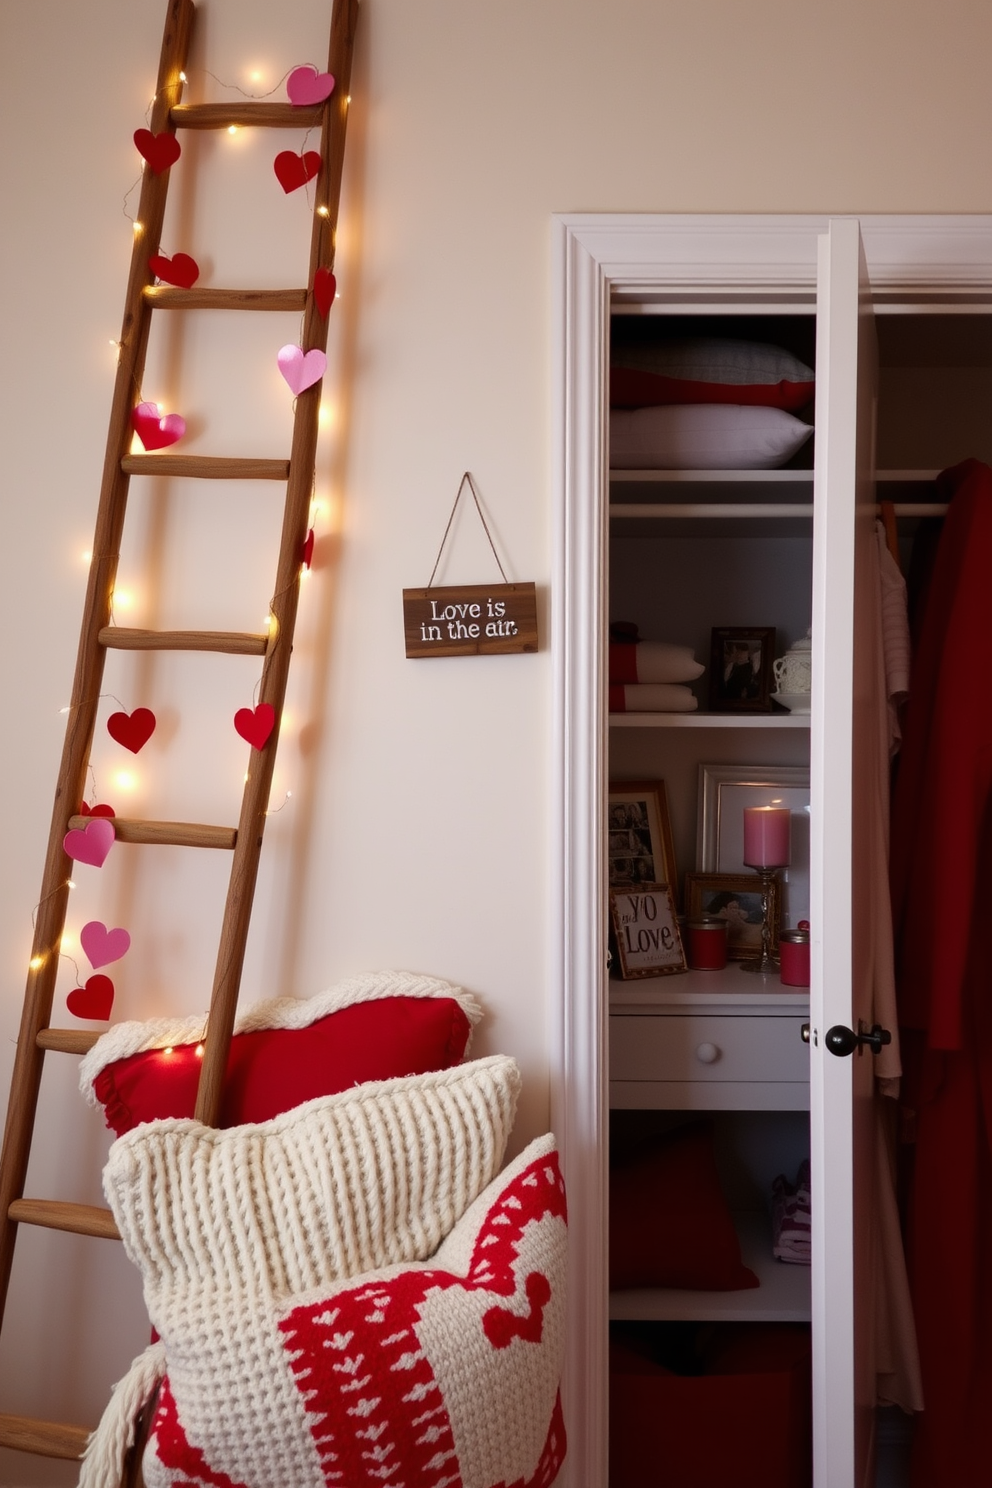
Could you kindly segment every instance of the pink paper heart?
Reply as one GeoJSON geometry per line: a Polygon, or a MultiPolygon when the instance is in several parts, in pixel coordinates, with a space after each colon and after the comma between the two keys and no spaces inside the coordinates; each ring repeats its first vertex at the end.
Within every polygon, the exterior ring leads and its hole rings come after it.
{"type": "Polygon", "coordinates": [[[102,1021],[108,1019],[113,1005],[115,989],[112,980],[102,973],[89,977],[84,987],[78,987],[69,992],[66,1000],[69,1012],[82,1019],[102,1021]]]}
{"type": "Polygon", "coordinates": [[[139,403],[132,412],[132,425],[145,451],[167,447],[183,437],[186,431],[186,421],[180,416],[173,413],[162,418],[157,404],[151,401],[139,403]]]}
{"type": "Polygon", "coordinates": [[[314,299],[321,316],[326,318],[333,303],[336,293],[336,279],[333,272],[325,266],[320,266],[315,272],[313,284],[314,299]]]}
{"type": "Polygon", "coordinates": [[[102,866],[116,840],[115,830],[111,820],[105,817],[93,817],[83,829],[73,829],[67,832],[63,840],[63,847],[68,856],[76,861],[98,867],[102,866]]]}
{"type": "Polygon", "coordinates": [[[234,720],[235,728],[239,735],[257,749],[262,749],[274,729],[275,717],[274,707],[267,703],[259,703],[255,709],[244,708],[237,711],[234,720]]]}
{"type": "Polygon", "coordinates": [[[300,346],[286,345],[277,353],[277,360],[280,371],[293,393],[297,396],[323,378],[327,363],[326,354],[316,348],[304,354],[300,346]]]}
{"type": "Polygon", "coordinates": [[[109,929],[100,921],[89,921],[80,932],[80,944],[94,970],[118,960],[125,955],[130,946],[131,938],[128,931],[122,928],[109,929]]]}
{"type": "Polygon", "coordinates": [[[317,68],[311,65],[302,65],[292,70],[288,77],[286,85],[288,97],[294,106],[303,106],[321,103],[329,96],[335,87],[335,80],[332,74],[318,72],[317,68]]]}

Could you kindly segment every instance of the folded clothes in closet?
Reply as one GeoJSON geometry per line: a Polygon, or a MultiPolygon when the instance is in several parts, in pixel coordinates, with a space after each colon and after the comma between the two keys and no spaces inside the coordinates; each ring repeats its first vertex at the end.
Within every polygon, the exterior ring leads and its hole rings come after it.
{"type": "Polygon", "coordinates": [[[626,644],[612,641],[609,648],[609,680],[611,684],[661,684],[686,683],[694,680],[703,674],[705,667],[696,660],[691,647],[663,641],[638,641],[626,644]]]}
{"type": "Polygon", "coordinates": [[[697,709],[698,701],[688,686],[673,684],[611,684],[609,688],[609,709],[610,713],[635,712],[689,712],[697,709]]]}
{"type": "Polygon", "coordinates": [[[807,1159],[801,1166],[794,1186],[781,1174],[774,1181],[772,1191],[773,1252],[776,1259],[793,1264],[811,1265],[810,1165],[807,1159]]]}

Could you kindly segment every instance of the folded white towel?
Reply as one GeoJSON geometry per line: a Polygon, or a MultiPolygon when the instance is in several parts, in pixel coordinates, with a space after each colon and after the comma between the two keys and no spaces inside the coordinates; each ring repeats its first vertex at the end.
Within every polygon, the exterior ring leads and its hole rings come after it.
{"type": "Polygon", "coordinates": [[[690,688],[682,685],[668,684],[626,684],[610,686],[610,711],[615,712],[687,712],[697,710],[698,703],[690,688]]]}
{"type": "Polygon", "coordinates": [[[661,684],[686,683],[694,680],[703,674],[705,667],[696,660],[691,647],[662,641],[644,641],[629,645],[612,644],[610,648],[610,681],[624,684],[661,684]]]}

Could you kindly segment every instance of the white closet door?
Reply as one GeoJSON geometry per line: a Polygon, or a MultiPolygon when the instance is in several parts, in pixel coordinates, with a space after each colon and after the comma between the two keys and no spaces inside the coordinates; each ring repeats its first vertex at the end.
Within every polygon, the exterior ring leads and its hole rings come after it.
{"type": "Polygon", "coordinates": [[[819,245],[813,601],[813,682],[811,760],[812,847],[811,852],[811,1144],[813,1235],[814,1488],[867,1488],[873,1463],[874,1363],[871,1342],[873,1303],[871,1281],[872,1055],[866,1048],[844,1058],[827,1051],[824,1034],[837,1024],[855,1030],[870,1024],[870,972],[865,964],[870,948],[853,932],[854,908],[865,892],[865,800],[872,789],[873,755],[860,745],[862,715],[872,706],[871,687],[862,678],[862,661],[873,654],[858,628],[865,618],[860,600],[874,542],[874,433],[878,354],[859,223],[847,219],[831,222],[819,245]]]}

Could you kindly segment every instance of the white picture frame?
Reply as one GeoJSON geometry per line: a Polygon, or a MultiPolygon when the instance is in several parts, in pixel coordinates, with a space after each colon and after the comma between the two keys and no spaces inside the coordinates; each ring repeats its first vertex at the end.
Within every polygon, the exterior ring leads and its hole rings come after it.
{"type": "Polygon", "coordinates": [[[807,766],[780,766],[701,764],[699,770],[697,852],[698,872],[734,874],[750,871],[743,861],[743,810],[748,806],[787,805],[791,812],[791,864],[779,873],[782,888],[781,928],[795,927],[801,919],[809,919],[810,891],[809,881],[810,773],[807,766]]]}

